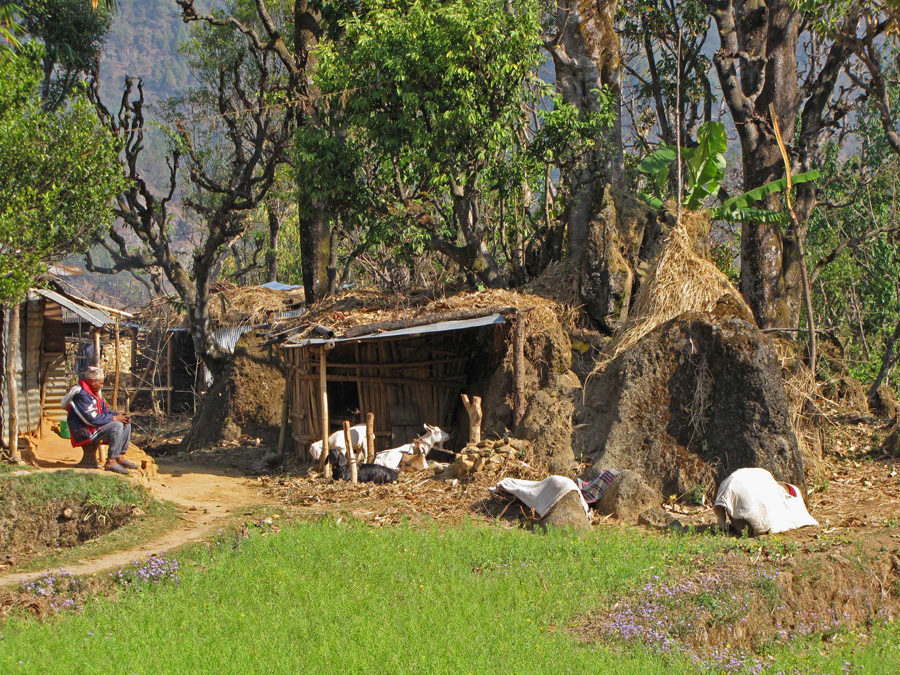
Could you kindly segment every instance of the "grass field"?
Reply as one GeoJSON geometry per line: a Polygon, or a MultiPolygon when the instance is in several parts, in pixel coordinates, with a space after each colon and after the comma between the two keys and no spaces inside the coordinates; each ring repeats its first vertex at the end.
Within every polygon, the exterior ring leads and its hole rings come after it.
{"type": "Polygon", "coordinates": [[[872,636],[825,647],[815,638],[792,645],[776,646],[761,662],[732,655],[717,660],[650,649],[639,641],[627,643],[614,639],[588,644],[578,642],[569,629],[587,611],[606,607],[656,575],[681,576],[728,544],[726,539],[707,537],[662,537],[628,529],[600,530],[583,538],[562,532],[537,535],[519,530],[469,526],[446,530],[378,529],[327,520],[290,525],[280,532],[246,539],[224,531],[212,546],[195,546],[178,556],[177,582],[171,561],[159,583],[143,582],[137,574],[116,599],[96,598],[79,613],[64,613],[43,623],[15,617],[0,627],[0,675],[20,673],[582,673],[796,672],[803,673],[897,673],[900,662],[900,634],[895,625],[874,629],[872,636]]]}
{"type": "Polygon", "coordinates": [[[72,561],[123,549],[154,537],[171,528],[178,516],[177,511],[173,505],[155,500],[143,487],[117,477],[100,472],[66,471],[36,472],[20,476],[0,475],[0,548],[4,547],[5,535],[12,534],[2,524],[11,523],[13,528],[22,527],[23,519],[33,518],[37,512],[45,512],[48,517],[55,517],[64,506],[73,506],[79,511],[79,517],[103,518],[113,510],[140,508],[146,516],[74,548],[61,548],[18,562],[16,569],[23,572],[68,564],[72,561]]]}

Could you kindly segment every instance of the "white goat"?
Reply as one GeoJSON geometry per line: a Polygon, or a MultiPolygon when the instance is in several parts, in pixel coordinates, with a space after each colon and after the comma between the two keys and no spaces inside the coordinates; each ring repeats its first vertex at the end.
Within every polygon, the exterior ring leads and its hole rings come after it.
{"type": "MultiPolygon", "coordinates": [[[[365,462],[367,457],[366,428],[366,424],[350,426],[351,443],[356,454],[359,462],[365,462]]],[[[346,452],[346,445],[343,429],[332,433],[329,437],[329,447],[346,452]]],[[[309,453],[312,461],[317,461],[321,457],[322,449],[322,440],[313,442],[310,446],[309,453]]]]}

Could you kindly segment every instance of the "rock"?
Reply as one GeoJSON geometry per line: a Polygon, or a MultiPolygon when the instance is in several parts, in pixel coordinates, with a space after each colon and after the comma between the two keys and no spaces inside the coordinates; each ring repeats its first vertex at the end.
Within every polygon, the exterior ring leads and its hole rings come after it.
{"type": "Polygon", "coordinates": [[[598,502],[598,509],[605,514],[611,514],[619,520],[633,524],[638,523],[639,517],[652,508],[660,506],[663,500],[662,494],[645,482],[639,474],[633,471],[625,471],[615,477],[598,502]]]}
{"type": "Polygon", "coordinates": [[[770,471],[777,480],[803,486],[805,479],[802,457],[791,424],[779,361],[774,348],[756,326],[723,305],[719,316],[687,312],[657,327],[638,342],[615,357],[586,384],[582,426],[576,437],[576,451],[592,459],[594,472],[612,468],[636,470],[651,487],[665,494],[682,494],[699,486],[707,488],[741,467],[761,467],[770,471]]]}
{"type": "Polygon", "coordinates": [[[878,389],[868,401],[869,409],[873,414],[883,418],[897,418],[900,411],[900,407],[891,389],[886,385],[881,385],[878,389]]]}
{"type": "Polygon", "coordinates": [[[71,520],[75,519],[76,515],[75,511],[70,507],[66,507],[62,512],[61,517],[67,520],[71,520]]]}
{"type": "Polygon", "coordinates": [[[571,527],[581,530],[591,530],[591,525],[588,516],[585,512],[577,492],[572,491],[564,495],[536,525],[543,528],[552,527],[571,527]]]}
{"type": "Polygon", "coordinates": [[[571,475],[575,466],[575,456],[573,448],[573,425],[572,420],[576,405],[576,400],[581,398],[581,389],[558,385],[550,388],[539,390],[530,397],[525,414],[515,431],[517,437],[531,441],[537,456],[549,458],[550,470],[552,474],[571,475]]]}
{"type": "Polygon", "coordinates": [[[228,442],[236,442],[240,440],[242,433],[240,428],[232,420],[227,419],[221,431],[220,440],[228,442]]]}
{"type": "Polygon", "coordinates": [[[588,315],[606,332],[611,332],[627,315],[639,271],[655,254],[664,235],[663,226],[657,222],[655,210],[638,200],[608,185],[598,195],[593,206],[595,215],[589,224],[580,262],[579,296],[588,315]]]}
{"type": "Polygon", "coordinates": [[[843,376],[830,381],[825,386],[823,395],[836,402],[844,408],[863,415],[870,413],[865,391],[861,383],[857,380],[849,376],[843,376]]]}
{"type": "Polygon", "coordinates": [[[457,477],[464,477],[470,473],[475,465],[474,461],[469,459],[467,455],[459,454],[453,464],[452,467],[457,477]]]}
{"type": "Polygon", "coordinates": [[[638,517],[638,524],[653,529],[668,529],[672,523],[677,522],[674,517],[669,514],[662,506],[658,505],[647,510],[638,517]]]}
{"type": "Polygon", "coordinates": [[[479,456],[474,462],[472,467],[471,472],[477,472],[481,471],[484,467],[486,463],[486,458],[479,456]]]}

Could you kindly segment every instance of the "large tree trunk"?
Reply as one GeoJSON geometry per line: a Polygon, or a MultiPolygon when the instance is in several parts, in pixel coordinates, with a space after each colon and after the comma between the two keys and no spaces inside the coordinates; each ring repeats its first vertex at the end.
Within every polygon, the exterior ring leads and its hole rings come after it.
{"type": "Polygon", "coordinates": [[[6,353],[6,372],[9,415],[8,424],[8,438],[9,456],[14,461],[22,461],[18,448],[18,396],[17,381],[20,323],[20,313],[18,304],[9,304],[5,306],[5,311],[8,333],[8,339],[6,353]]]}
{"type": "MultiPolygon", "coordinates": [[[[618,37],[615,31],[615,16],[618,0],[557,0],[556,38],[546,45],[553,59],[556,72],[556,83],[564,101],[583,112],[596,112],[601,108],[596,92],[606,86],[618,104],[621,68],[618,37]]],[[[565,178],[570,190],[567,224],[568,236],[567,253],[570,259],[577,259],[580,255],[592,215],[594,198],[608,182],[620,188],[624,171],[622,144],[621,120],[617,113],[614,125],[598,142],[595,149],[581,166],[565,178]]]]}
{"type": "MultiPolygon", "coordinates": [[[[297,183],[301,212],[299,223],[301,246],[301,264],[305,297],[308,305],[326,296],[329,290],[328,268],[331,257],[332,242],[330,221],[324,211],[324,206],[313,196],[306,192],[305,176],[297,175],[297,183]]],[[[316,60],[314,50],[317,44],[320,30],[320,16],[310,5],[309,0],[295,0],[294,10],[295,40],[295,51],[299,69],[300,84],[299,88],[307,94],[300,117],[300,124],[316,123],[318,90],[312,81],[316,60]]]]}
{"type": "MultiPolygon", "coordinates": [[[[798,106],[796,54],[801,16],[784,0],[769,0],[768,4],[756,0],[706,0],[717,26],[721,47],[714,58],[725,98],[733,117],[741,142],[745,191],[784,177],[784,167],[768,114],[769,103],[774,104],[787,145],[792,145],[798,106]]],[[[796,242],[784,235],[779,224],[746,223],[742,226],[741,245],[741,290],[761,328],[796,327],[799,316],[801,293],[799,258],[796,242]]],[[[780,211],[780,198],[773,194],[763,206],[780,211]]]]}
{"type": "Polygon", "coordinates": [[[266,281],[271,282],[277,281],[280,223],[278,216],[272,204],[267,204],[267,211],[269,227],[269,242],[270,246],[266,259],[266,266],[267,270],[266,281]]]}

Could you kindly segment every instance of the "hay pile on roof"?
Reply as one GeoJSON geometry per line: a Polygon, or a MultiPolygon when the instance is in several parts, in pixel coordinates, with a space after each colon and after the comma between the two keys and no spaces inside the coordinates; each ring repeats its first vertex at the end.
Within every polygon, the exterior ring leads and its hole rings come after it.
{"type": "Polygon", "coordinates": [[[635,344],[658,326],[688,311],[695,311],[706,314],[713,312],[718,302],[725,296],[732,300],[751,318],[752,313],[744,300],[725,275],[710,261],[697,254],[692,244],[688,230],[693,214],[684,214],[684,220],[689,222],[674,227],[666,239],[660,252],[649,269],[640,287],[630,316],[617,331],[607,350],[608,360],[635,344]]]}
{"type": "MultiPolygon", "coordinates": [[[[238,286],[229,282],[220,282],[212,285],[210,289],[209,312],[212,328],[243,326],[254,326],[269,322],[280,314],[292,309],[297,309],[304,300],[303,289],[297,289],[286,291],[272,289],[260,286],[238,286]]],[[[156,329],[188,328],[189,324],[188,310],[176,294],[155,298],[136,314],[136,321],[142,325],[156,329]]]]}
{"type": "Polygon", "coordinates": [[[529,310],[527,322],[535,327],[548,324],[557,325],[561,316],[566,315],[566,309],[552,300],[532,295],[506,290],[489,290],[461,293],[456,295],[436,297],[424,292],[401,295],[366,289],[349,291],[337,296],[326,298],[316,303],[301,317],[278,323],[269,333],[274,341],[297,341],[306,337],[319,326],[330,329],[339,338],[349,329],[376,323],[433,317],[435,322],[444,320],[441,316],[462,310],[494,310],[498,312],[510,308],[529,310]]]}

